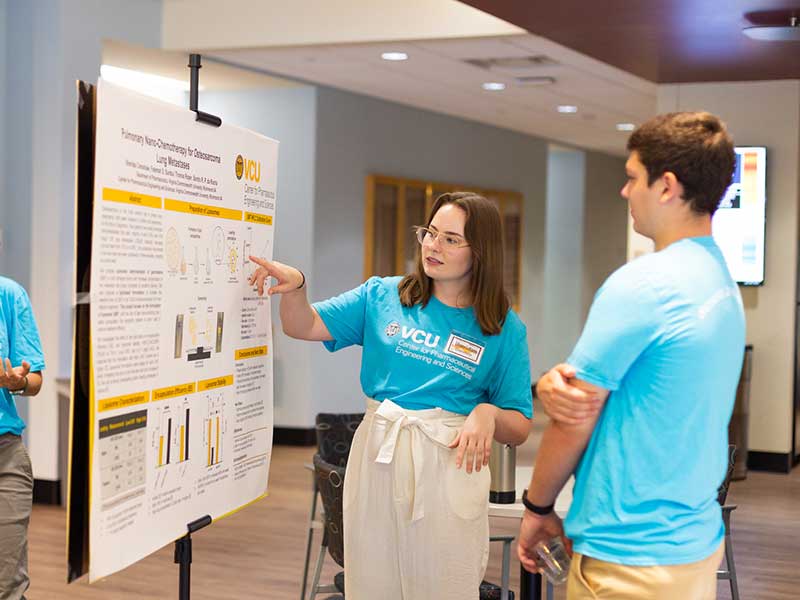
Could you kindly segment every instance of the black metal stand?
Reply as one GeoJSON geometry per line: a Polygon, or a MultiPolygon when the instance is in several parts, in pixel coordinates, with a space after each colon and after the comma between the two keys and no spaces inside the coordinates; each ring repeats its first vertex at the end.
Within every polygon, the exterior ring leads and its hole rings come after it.
{"type": "Polygon", "coordinates": [[[190,600],[190,582],[192,555],[192,545],[191,534],[212,523],[211,516],[207,515],[192,522],[187,525],[187,534],[175,541],[174,563],[179,564],[179,600],[190,600]]]}
{"type": "Polygon", "coordinates": [[[543,579],[541,574],[528,572],[521,564],[520,567],[520,596],[521,600],[542,600],[542,591],[543,579]]]}
{"type": "MultiPolygon", "coordinates": [[[[175,541],[174,562],[179,565],[179,600],[190,600],[192,549],[191,534],[211,524],[212,518],[208,515],[187,524],[187,534],[175,541]]],[[[202,122],[218,128],[222,123],[221,118],[198,110],[199,69],[201,68],[201,56],[197,54],[191,54],[189,63],[190,73],[190,91],[189,106],[190,110],[196,113],[196,121],[202,122]]]]}
{"type": "Polygon", "coordinates": [[[190,70],[190,110],[196,113],[196,121],[202,122],[215,127],[218,127],[223,123],[220,117],[203,112],[198,109],[199,70],[201,67],[201,54],[190,54],[190,60],[188,66],[190,70]]]}

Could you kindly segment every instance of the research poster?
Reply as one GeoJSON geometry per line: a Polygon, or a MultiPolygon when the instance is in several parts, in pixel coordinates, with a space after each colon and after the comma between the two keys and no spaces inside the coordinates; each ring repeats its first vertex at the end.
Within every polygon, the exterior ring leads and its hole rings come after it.
{"type": "Polygon", "coordinates": [[[273,383],[270,300],[258,297],[247,281],[255,266],[248,258],[249,254],[271,259],[275,224],[278,141],[227,124],[217,128],[196,121],[191,111],[151,99],[102,81],[98,83],[91,277],[91,366],[89,576],[92,581],[118,571],[185,534],[188,523],[207,515],[217,520],[266,494],[272,445],[273,383]]]}

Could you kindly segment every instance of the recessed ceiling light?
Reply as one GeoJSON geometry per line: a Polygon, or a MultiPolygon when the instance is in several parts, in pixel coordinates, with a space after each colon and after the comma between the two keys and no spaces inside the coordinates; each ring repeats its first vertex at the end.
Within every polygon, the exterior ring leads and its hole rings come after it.
{"type": "Polygon", "coordinates": [[[482,84],[482,89],[489,91],[501,91],[506,89],[506,84],[499,82],[486,82],[482,84]]]}
{"type": "Polygon", "coordinates": [[[788,24],[782,25],[777,24],[756,26],[747,27],[742,30],[743,34],[752,39],[760,41],[777,42],[796,42],[800,41],[800,22],[796,16],[792,16],[788,24]]]}
{"type": "Polygon", "coordinates": [[[408,54],[404,52],[385,52],[381,54],[381,58],[388,61],[404,61],[408,59],[408,54]]]}
{"type": "Polygon", "coordinates": [[[558,105],[557,109],[559,113],[568,114],[573,114],[578,112],[578,107],[573,105],[558,105]]]}
{"type": "Polygon", "coordinates": [[[619,131],[633,131],[635,128],[635,124],[631,123],[617,123],[615,128],[619,131]]]}

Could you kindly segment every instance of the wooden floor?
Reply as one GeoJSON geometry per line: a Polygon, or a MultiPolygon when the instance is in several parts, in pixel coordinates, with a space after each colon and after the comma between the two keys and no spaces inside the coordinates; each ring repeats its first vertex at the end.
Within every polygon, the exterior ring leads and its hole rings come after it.
{"type": "MultiPolygon", "coordinates": [[[[274,451],[270,481],[271,495],[266,499],[201,531],[193,537],[192,600],[242,599],[299,600],[306,531],[310,500],[310,474],[302,466],[311,459],[313,448],[278,447],[274,451]]],[[[740,506],[733,514],[733,533],[741,599],[746,600],[797,600],[800,596],[800,540],[800,469],[796,469],[790,476],[750,472],[747,480],[733,483],[729,499],[740,506]]],[[[177,565],[173,565],[173,547],[169,546],[124,571],[92,585],[83,580],[69,585],[65,583],[65,511],[61,508],[35,506],[30,531],[30,568],[32,581],[28,600],[94,599],[99,600],[177,599],[177,565]]],[[[494,543],[486,579],[499,582],[500,547],[494,543]]],[[[516,530],[506,518],[492,522],[493,531],[515,534],[516,530]]],[[[528,460],[538,440],[535,434],[520,454],[520,460],[528,460]]],[[[719,599],[729,599],[730,595],[726,582],[719,582],[719,599]]],[[[323,579],[327,581],[335,571],[328,559],[323,579]]],[[[512,566],[513,587],[517,588],[518,564],[512,566]]],[[[561,589],[556,598],[565,598],[561,589]]],[[[388,590],[386,600],[392,600],[388,590]]]]}

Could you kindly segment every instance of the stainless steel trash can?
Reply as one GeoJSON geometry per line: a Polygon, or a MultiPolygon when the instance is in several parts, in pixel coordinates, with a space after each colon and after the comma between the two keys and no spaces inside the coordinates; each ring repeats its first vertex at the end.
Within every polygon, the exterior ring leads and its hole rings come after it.
{"type": "Polygon", "coordinates": [[[508,444],[503,444],[493,441],[489,465],[491,477],[489,500],[494,503],[513,504],[516,500],[515,478],[516,460],[516,447],[508,444]]]}

